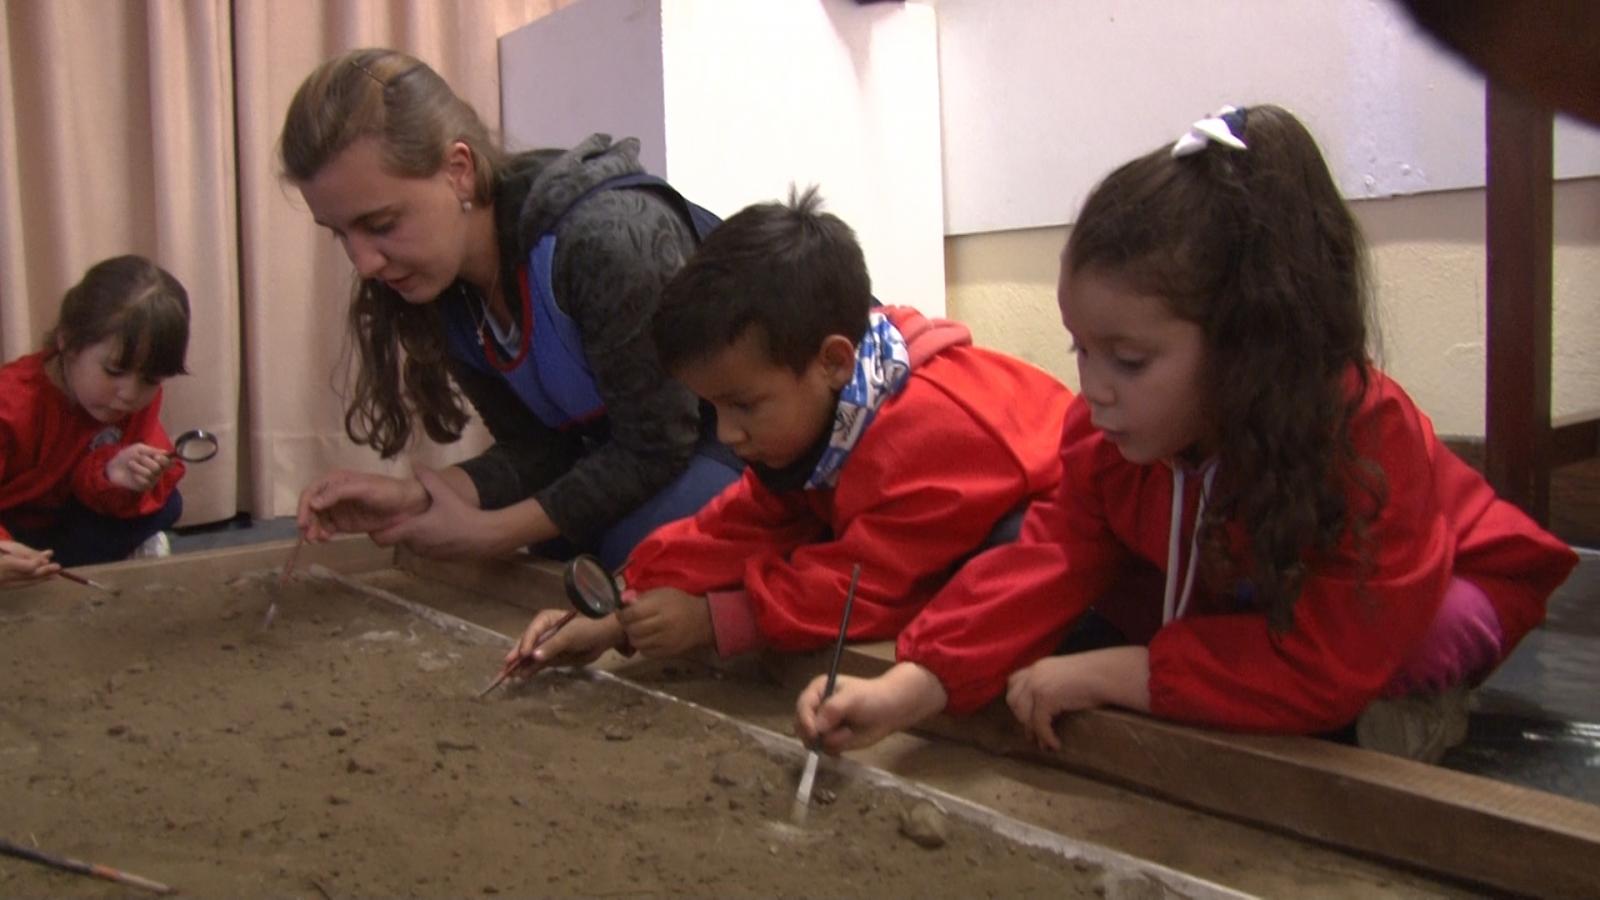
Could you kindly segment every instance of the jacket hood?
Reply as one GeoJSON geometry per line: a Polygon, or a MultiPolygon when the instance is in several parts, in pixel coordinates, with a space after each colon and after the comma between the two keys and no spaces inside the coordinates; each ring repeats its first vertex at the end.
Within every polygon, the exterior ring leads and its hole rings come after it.
{"type": "Polygon", "coordinates": [[[558,218],[582,195],[600,183],[616,177],[645,172],[638,160],[639,144],[638,139],[626,138],[614,142],[608,134],[593,134],[569,150],[537,150],[517,155],[509,160],[498,196],[513,203],[499,215],[515,212],[517,242],[526,249],[553,227],[558,218]]]}
{"type": "Polygon", "coordinates": [[[927,317],[912,307],[886,306],[880,309],[902,334],[907,344],[909,359],[913,369],[943,351],[952,347],[970,345],[972,341],[970,330],[964,325],[949,320],[927,317]]]}

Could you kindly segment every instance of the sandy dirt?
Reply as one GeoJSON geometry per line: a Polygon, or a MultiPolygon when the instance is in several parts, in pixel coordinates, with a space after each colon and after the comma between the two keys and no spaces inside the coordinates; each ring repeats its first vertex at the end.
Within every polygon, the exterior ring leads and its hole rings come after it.
{"type": "MultiPolygon", "coordinates": [[[[346,587],[308,577],[279,591],[279,612],[269,630],[260,630],[270,584],[259,578],[205,586],[149,582],[112,599],[87,592],[35,600],[16,592],[0,598],[0,837],[60,854],[112,865],[176,886],[189,896],[745,895],[1096,896],[1105,892],[1102,872],[946,817],[943,846],[924,848],[902,833],[913,798],[823,774],[808,824],[798,833],[787,825],[798,765],[769,755],[729,723],[589,677],[550,674],[480,701],[473,697],[493,673],[501,650],[460,640],[346,587]]],[[[0,857],[0,896],[135,896],[129,889],[0,857]]]]}

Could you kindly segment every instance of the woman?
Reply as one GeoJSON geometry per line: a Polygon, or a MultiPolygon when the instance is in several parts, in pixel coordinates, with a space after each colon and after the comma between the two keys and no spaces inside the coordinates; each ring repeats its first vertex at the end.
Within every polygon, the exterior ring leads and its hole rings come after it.
{"type": "Polygon", "coordinates": [[[691,513],[739,476],[738,463],[713,440],[695,397],[660,371],[648,327],[662,287],[716,220],[642,172],[635,142],[593,135],[572,150],[504,154],[477,115],[428,65],[397,51],[365,48],[328,60],[306,78],[291,103],[279,143],[285,177],[299,189],[316,220],[338,237],[358,274],[348,318],[359,369],[345,427],[351,438],[392,458],[410,442],[416,421],[435,442],[455,441],[469,418],[461,394],[476,408],[496,442],[487,452],[459,465],[402,479],[337,469],[313,481],[301,494],[297,521],[306,540],[323,541],[340,532],[368,532],[374,540],[438,558],[481,558],[552,540],[571,549],[594,549],[612,567],[654,526],[691,513]]]}

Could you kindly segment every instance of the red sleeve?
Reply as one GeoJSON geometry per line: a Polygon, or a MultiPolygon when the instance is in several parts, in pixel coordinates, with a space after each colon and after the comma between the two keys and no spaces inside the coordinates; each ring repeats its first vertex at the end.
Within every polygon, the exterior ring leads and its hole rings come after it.
{"type": "MultiPolygon", "coordinates": [[[[21,435],[30,431],[33,396],[25,389],[19,374],[22,363],[18,361],[0,366],[0,510],[4,510],[17,502],[12,493],[15,487],[7,482],[16,478],[16,458],[20,455],[21,435]]],[[[0,523],[0,540],[13,540],[11,533],[0,523]]]]}
{"type": "MultiPolygon", "coordinates": [[[[1274,635],[1261,613],[1188,617],[1162,628],[1150,644],[1151,713],[1168,719],[1240,730],[1303,733],[1331,730],[1349,723],[1375,698],[1417,646],[1435,614],[1454,567],[1454,533],[1435,496],[1433,468],[1425,419],[1396,388],[1376,382],[1371,390],[1379,393],[1361,413],[1353,434],[1358,454],[1377,463],[1385,479],[1387,500],[1369,529],[1366,546],[1370,568],[1363,573],[1362,546],[1348,535],[1334,551],[1312,560],[1288,632],[1274,635]]],[[[1354,508],[1362,502],[1352,493],[1354,508]]]]}
{"type": "Polygon", "coordinates": [[[893,638],[944,584],[959,561],[978,547],[997,521],[1029,495],[1030,475],[1010,450],[938,388],[914,379],[892,406],[884,408],[854,450],[832,495],[834,532],[829,538],[801,546],[788,556],[769,555],[748,561],[743,579],[761,635],[777,650],[798,651],[826,646],[835,640],[853,566],[861,567],[849,630],[851,640],[893,638]]]}
{"type": "Polygon", "coordinates": [[[667,523],[650,534],[636,547],[623,567],[628,586],[641,591],[670,586],[693,595],[741,587],[748,561],[757,556],[786,555],[795,547],[818,536],[827,525],[814,515],[797,492],[779,495],[769,491],[748,468],[740,480],[723,491],[694,516],[667,523]]]}
{"type": "Polygon", "coordinates": [[[1436,482],[1444,511],[1454,526],[1456,537],[1455,575],[1467,579],[1486,593],[1497,614],[1502,628],[1503,652],[1508,655],[1526,634],[1544,620],[1548,598],[1579,562],[1576,553],[1564,542],[1542,528],[1518,508],[1495,495],[1482,476],[1441,445],[1435,445],[1436,482]]]}
{"type": "Polygon", "coordinates": [[[1061,439],[1062,478],[1054,494],[1030,509],[1018,541],[991,548],[969,561],[903,632],[897,643],[897,658],[922,665],[938,677],[948,696],[947,711],[959,714],[973,711],[1002,693],[1010,673],[1052,652],[1072,622],[1108,587],[1129,556],[1107,527],[1099,471],[1115,452],[1096,439],[1087,404],[1076,400],[1068,410],[1061,439]]]}
{"type": "Polygon", "coordinates": [[[147,407],[132,414],[125,425],[121,442],[90,451],[72,472],[72,488],[74,496],[88,509],[111,517],[130,518],[153,514],[162,508],[186,470],[182,461],[175,461],[152,488],[143,492],[135,492],[112,484],[106,477],[106,466],[123,448],[140,442],[170,452],[173,447],[158,418],[163,394],[159,390],[154,399],[147,407]]]}
{"type": "MultiPolygon", "coordinates": [[[[12,425],[4,416],[0,414],[0,499],[4,499],[4,486],[11,468],[9,464],[13,455],[16,439],[12,425]]],[[[0,522],[0,540],[13,540],[11,533],[0,522]]],[[[0,510],[4,509],[5,505],[0,505],[0,510]]],[[[9,412],[1,407],[0,411],[9,412]]]]}

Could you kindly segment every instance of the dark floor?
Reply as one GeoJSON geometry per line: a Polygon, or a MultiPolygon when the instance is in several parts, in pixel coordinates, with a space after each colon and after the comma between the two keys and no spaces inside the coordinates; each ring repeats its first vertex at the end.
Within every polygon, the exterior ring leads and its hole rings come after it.
{"type": "Polygon", "coordinates": [[[294,517],[289,516],[260,520],[254,520],[242,513],[234,518],[220,522],[178,529],[172,538],[173,553],[181,553],[216,549],[295,537],[297,533],[294,517]]]}

